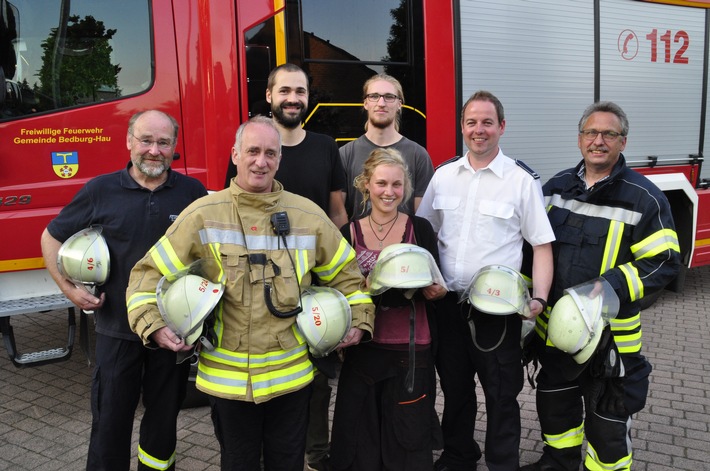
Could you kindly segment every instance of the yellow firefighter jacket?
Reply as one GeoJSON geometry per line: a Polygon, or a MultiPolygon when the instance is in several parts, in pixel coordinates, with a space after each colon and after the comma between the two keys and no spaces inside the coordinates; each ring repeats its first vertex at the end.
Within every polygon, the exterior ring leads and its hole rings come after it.
{"type": "Polygon", "coordinates": [[[265,283],[271,285],[270,301],[282,313],[298,307],[300,293],[316,278],[319,284],[337,289],[345,295],[352,309],[352,325],[371,335],[374,322],[374,307],[369,296],[360,290],[364,283],[355,259],[355,253],[321,209],[309,200],[285,191],[280,183],[274,181],[271,193],[255,194],[244,191],[233,181],[228,189],[201,198],[186,208],[164,235],[136,265],[131,273],[127,294],[129,324],[147,346],[150,334],[165,326],[156,304],[156,285],[162,276],[177,273],[199,259],[210,262],[207,266],[215,267],[208,277],[225,283],[224,294],[215,311],[216,350],[210,352],[203,350],[200,354],[196,384],[199,390],[218,397],[262,403],[270,399],[305,387],[313,379],[313,366],[308,357],[306,341],[295,328],[295,317],[279,318],[270,313],[266,305],[265,283]],[[270,221],[272,214],[284,211],[288,216],[291,230],[284,240],[275,234],[270,221]]]}

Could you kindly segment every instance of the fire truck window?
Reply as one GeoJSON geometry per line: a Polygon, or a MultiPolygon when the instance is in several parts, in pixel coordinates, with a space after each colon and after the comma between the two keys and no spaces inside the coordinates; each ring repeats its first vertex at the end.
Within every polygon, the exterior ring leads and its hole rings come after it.
{"type": "Polygon", "coordinates": [[[118,9],[114,0],[49,0],[41,2],[34,0],[0,0],[0,48],[3,52],[2,72],[4,93],[0,95],[0,119],[14,119],[43,112],[89,105],[140,93],[148,89],[153,81],[149,0],[124,0],[118,9]],[[16,58],[6,65],[5,57],[16,58]],[[6,47],[12,54],[5,55],[6,47]]]}
{"type": "Polygon", "coordinates": [[[274,18],[271,18],[245,32],[247,85],[249,117],[259,114],[270,116],[270,107],[265,98],[265,92],[270,71],[276,66],[276,33],[274,18]]]}
{"type": "Polygon", "coordinates": [[[406,0],[302,0],[301,4],[305,55],[307,59],[320,59],[377,62],[402,62],[408,60],[408,39],[409,19],[406,0]]]}
{"type": "Polygon", "coordinates": [[[360,136],[363,132],[366,116],[362,108],[362,84],[376,73],[386,73],[398,79],[403,87],[405,106],[402,111],[400,133],[426,147],[423,24],[422,0],[288,0],[286,5],[301,14],[289,14],[289,26],[300,23],[302,32],[296,48],[294,37],[289,37],[289,51],[292,56],[302,50],[301,64],[307,72],[311,80],[309,107],[312,113],[304,125],[306,129],[331,135],[341,145],[360,136]]]}

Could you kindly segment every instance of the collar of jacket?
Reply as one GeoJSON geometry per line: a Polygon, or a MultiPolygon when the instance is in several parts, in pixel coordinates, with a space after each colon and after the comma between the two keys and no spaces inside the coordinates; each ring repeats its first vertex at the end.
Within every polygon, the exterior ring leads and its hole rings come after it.
{"type": "Polygon", "coordinates": [[[574,178],[570,179],[568,183],[563,190],[563,195],[570,195],[590,194],[618,179],[621,174],[626,170],[625,156],[621,153],[618,160],[615,164],[609,177],[594,185],[590,191],[585,190],[585,182],[577,176],[585,160],[580,161],[573,171],[574,178]]]}
{"type": "Polygon", "coordinates": [[[236,183],[236,179],[232,179],[229,189],[233,199],[235,206],[240,207],[246,206],[263,211],[271,211],[278,205],[283,193],[283,185],[275,179],[273,182],[271,192],[265,193],[254,193],[248,192],[240,187],[236,183]]]}

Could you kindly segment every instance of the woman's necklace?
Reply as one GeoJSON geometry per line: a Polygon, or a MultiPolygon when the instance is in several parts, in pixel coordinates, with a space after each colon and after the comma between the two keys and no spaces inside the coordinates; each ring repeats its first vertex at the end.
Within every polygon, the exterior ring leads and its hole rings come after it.
{"type": "MultiPolygon", "coordinates": [[[[372,222],[373,220],[377,226],[378,224],[378,231],[381,232],[383,231],[383,226],[384,226],[396,220],[399,212],[397,211],[396,215],[390,220],[384,223],[379,223],[373,219],[372,218],[371,213],[369,217],[372,222]]],[[[370,222],[370,226],[372,229],[372,225],[370,222]]],[[[374,228],[373,231],[374,233],[374,228]]]]}
{"type": "MultiPolygon", "coordinates": [[[[384,224],[385,225],[392,222],[392,224],[383,237],[384,238],[379,238],[376,231],[372,225],[373,220],[371,216],[372,215],[368,216],[368,221],[373,234],[379,242],[379,248],[383,248],[383,242],[387,237],[395,225],[398,218],[399,212],[397,212],[396,216],[392,219],[384,224]]],[[[380,226],[379,227],[379,231],[382,232],[382,225],[378,224],[380,223],[374,222],[380,226]]]]}

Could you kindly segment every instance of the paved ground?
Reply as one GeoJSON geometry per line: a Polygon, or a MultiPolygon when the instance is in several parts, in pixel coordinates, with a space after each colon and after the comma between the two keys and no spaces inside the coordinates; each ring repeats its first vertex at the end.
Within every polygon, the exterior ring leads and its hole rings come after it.
{"type": "MultiPolygon", "coordinates": [[[[664,470],[710,470],[710,352],[706,346],[710,341],[710,323],[707,306],[710,302],[710,266],[690,271],[684,295],[666,292],[658,302],[643,314],[645,352],[655,367],[647,406],[634,421],[633,441],[636,452],[633,470],[659,471],[664,470]]],[[[83,470],[88,443],[90,416],[89,400],[90,368],[82,351],[76,346],[72,359],[62,363],[22,369],[15,368],[1,348],[0,361],[0,470],[83,470]]],[[[179,421],[178,470],[218,470],[219,454],[207,407],[182,410],[179,421]]],[[[62,345],[66,335],[66,315],[60,311],[28,316],[15,316],[12,321],[20,351],[28,351],[62,345]]],[[[527,386],[520,398],[523,420],[521,464],[536,461],[541,451],[534,397],[527,386]]],[[[483,407],[478,414],[476,439],[482,443],[486,417],[483,407]]],[[[441,411],[444,399],[439,395],[436,408],[441,411]]],[[[137,436],[134,432],[134,450],[137,436]]]]}

